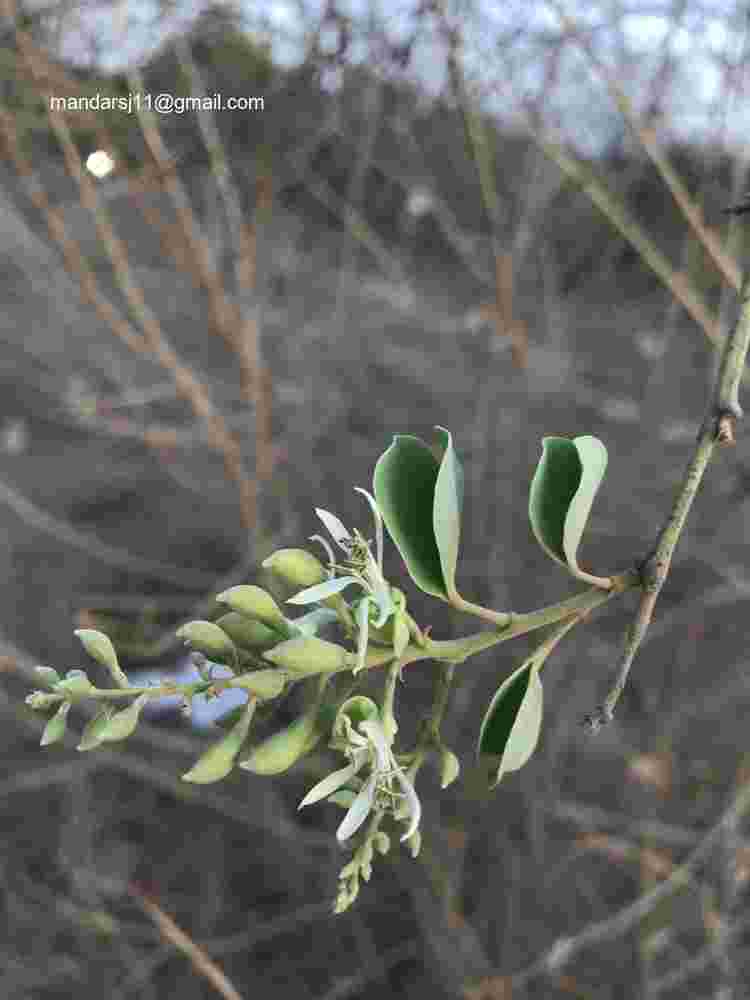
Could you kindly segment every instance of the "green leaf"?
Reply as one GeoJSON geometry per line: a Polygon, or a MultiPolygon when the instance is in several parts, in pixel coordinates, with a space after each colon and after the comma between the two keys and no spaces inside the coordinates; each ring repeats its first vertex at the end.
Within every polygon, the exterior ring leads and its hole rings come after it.
{"type": "Polygon", "coordinates": [[[205,784],[220,781],[230,773],[246,739],[255,708],[256,702],[252,697],[243,708],[239,720],[235,722],[228,734],[204,753],[189,772],[182,775],[182,780],[194,783],[205,784]]]}
{"type": "Polygon", "coordinates": [[[548,437],[543,439],[543,453],[531,483],[529,501],[529,514],[532,530],[543,549],[556,561],[565,566],[576,578],[601,586],[604,579],[587,574],[577,564],[577,552],[595,496],[603,479],[607,464],[607,449],[601,441],[591,435],[574,438],[548,437]]]}
{"type": "Polygon", "coordinates": [[[481,726],[478,744],[478,755],[500,758],[491,787],[496,786],[504,774],[521,768],[533,754],[537,744],[541,726],[543,703],[543,691],[539,673],[541,662],[535,653],[505,680],[492,699],[481,726]]]}
{"type": "Polygon", "coordinates": [[[464,482],[463,471],[452,444],[452,436],[448,430],[438,427],[440,434],[443,439],[444,453],[439,469],[435,487],[433,515],[433,527],[441,564],[443,578],[449,598],[454,599],[458,596],[455,586],[455,577],[458,555],[461,513],[463,504],[464,482]]]}
{"type": "Polygon", "coordinates": [[[424,592],[447,601],[448,590],[442,567],[441,554],[436,538],[434,525],[435,493],[440,467],[427,445],[419,438],[408,435],[396,435],[393,442],[376,464],[373,479],[375,497],[387,529],[402,558],[413,581],[424,592]]]}

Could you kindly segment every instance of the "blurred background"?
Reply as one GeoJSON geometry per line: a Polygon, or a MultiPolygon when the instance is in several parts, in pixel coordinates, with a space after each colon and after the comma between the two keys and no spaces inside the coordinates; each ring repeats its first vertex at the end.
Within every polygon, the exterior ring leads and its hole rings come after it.
{"type": "MultiPolygon", "coordinates": [[[[750,847],[740,804],[750,776],[745,718],[750,452],[746,431],[711,464],[614,723],[592,739],[578,725],[608,689],[637,597],[611,603],[565,639],[545,668],[545,720],[536,756],[487,797],[461,779],[442,794],[434,765],[420,772],[424,842],[418,859],[394,848],[343,917],[329,912],[346,851],[334,841],[340,814],[331,804],[296,812],[301,796],[341,759],[323,747],[277,780],[235,771],[220,785],[192,786],[179,780],[219,732],[205,703],[188,719],[172,704],[149,716],[127,742],[81,754],[75,749],[88,709],[73,711],[64,745],[39,748],[44,721],[24,704],[34,665],[84,669],[106,684],[72,632],[81,626],[107,632],[131,678],[185,677],[189,666],[176,626],[222,613],[211,596],[236,583],[254,582],[285,598],[259,566],[278,547],[311,547],[318,506],[369,533],[371,513],[353,487],[371,488],[374,464],[398,431],[435,442],[434,425],[450,428],[467,476],[458,588],[469,600],[500,610],[528,611],[573,595],[578,587],[536,545],[527,522],[527,493],[545,435],[597,435],[611,459],[584,541],[582,564],[601,574],[626,569],[646,553],[671,505],[707,404],[719,341],[734,320],[749,227],[721,212],[748,189],[748,5],[728,2],[535,4],[432,0],[223,3],[0,3],[0,572],[0,708],[3,725],[0,789],[0,995],[12,1000],[82,997],[447,998],[737,998],[748,995],[750,847]],[[194,947],[181,952],[160,913],[176,921],[194,947]],[[203,974],[195,948],[224,972],[224,984],[203,974]],[[199,111],[179,101],[203,97],[199,111]]],[[[460,668],[442,734],[469,771],[482,714],[498,685],[533,647],[533,635],[475,657],[460,668]]],[[[406,592],[411,613],[439,639],[475,631],[478,623],[417,592],[387,541],[385,574],[406,592]]],[[[417,664],[399,688],[400,737],[409,748],[435,678],[431,664],[417,664]]],[[[295,689],[258,730],[271,731],[298,715],[305,697],[295,689]]]]}

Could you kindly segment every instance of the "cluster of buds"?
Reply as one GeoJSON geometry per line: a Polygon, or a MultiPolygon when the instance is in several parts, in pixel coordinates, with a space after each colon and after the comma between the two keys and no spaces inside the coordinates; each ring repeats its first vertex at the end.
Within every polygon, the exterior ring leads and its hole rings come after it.
{"type": "Polygon", "coordinates": [[[271,593],[256,585],[236,585],[215,597],[225,610],[215,621],[195,620],[180,627],[176,634],[188,645],[199,679],[187,685],[166,681],[143,688],[131,687],[109,637],[93,629],[78,629],[77,633],[90,657],[107,670],[115,687],[98,688],[82,669],[70,670],[64,679],[49,667],[36,668],[45,690],[32,693],[26,703],[37,711],[53,711],[42,737],[42,745],[64,740],[70,707],[87,699],[95,699],[102,708],[86,726],[77,749],[86,751],[132,734],[145,704],[162,696],[180,694],[187,713],[195,697],[218,700],[230,688],[247,699],[218,721],[227,734],[207,750],[182,779],[201,784],[223,780],[235,766],[258,775],[282,774],[327,738],[330,748],[345,755],[348,765],[320,781],[305,797],[299,807],[326,800],[347,810],[336,832],[339,843],[354,843],[354,855],[341,873],[335,912],[344,911],[358,895],[360,878],[369,878],[373,853],[386,854],[392,841],[379,827],[386,818],[407,824],[401,840],[418,853],[421,808],[412,779],[395,757],[393,746],[398,727],[393,716],[394,684],[387,685],[382,705],[349,689],[334,694],[334,677],[346,674],[357,676],[368,667],[368,653],[374,650],[380,664],[392,661],[400,674],[399,658],[412,638],[423,643],[424,637],[407,612],[404,594],[389,584],[383,574],[383,526],[376,501],[362,489],[375,519],[375,555],[360,531],[349,532],[335,515],[322,509],[315,511],[346,560],[337,564],[331,543],[320,535],[310,536],[327,552],[327,567],[310,551],[288,548],[274,552],[261,565],[294,592],[286,603],[308,609],[300,617],[287,617],[271,593]],[[257,704],[277,698],[292,684],[310,680],[315,683],[315,694],[299,719],[248,748],[251,721],[257,704]],[[320,637],[319,630],[337,624],[353,648],[320,637]],[[132,703],[116,713],[111,701],[128,697],[132,703]],[[342,591],[357,588],[355,598],[347,603],[342,591]]]}

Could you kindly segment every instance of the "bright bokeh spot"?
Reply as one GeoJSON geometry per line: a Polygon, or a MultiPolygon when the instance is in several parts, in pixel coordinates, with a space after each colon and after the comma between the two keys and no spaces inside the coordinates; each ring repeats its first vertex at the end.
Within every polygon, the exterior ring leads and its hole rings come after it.
{"type": "Polygon", "coordinates": [[[86,163],[86,169],[97,178],[103,178],[109,175],[115,167],[115,161],[105,150],[98,150],[88,156],[86,163]]]}

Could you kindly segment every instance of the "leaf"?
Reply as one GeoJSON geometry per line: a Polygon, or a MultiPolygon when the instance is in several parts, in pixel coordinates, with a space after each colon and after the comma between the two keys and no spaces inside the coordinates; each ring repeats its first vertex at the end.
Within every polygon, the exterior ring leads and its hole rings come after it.
{"type": "Polygon", "coordinates": [[[531,483],[529,499],[529,514],[532,530],[543,549],[556,561],[565,566],[576,578],[601,586],[602,578],[592,576],[579,568],[576,557],[581,538],[587,522],[593,501],[605,474],[607,463],[607,451],[603,443],[592,435],[574,438],[548,437],[543,439],[543,453],[531,483]]]}
{"type": "Polygon", "coordinates": [[[413,581],[422,591],[447,601],[448,591],[434,528],[435,490],[439,472],[439,465],[429,448],[421,439],[408,435],[396,435],[391,445],[376,463],[373,479],[375,497],[387,529],[402,558],[413,581]]]}
{"type": "Polygon", "coordinates": [[[433,516],[433,528],[438,549],[444,582],[449,598],[454,599],[458,596],[455,586],[455,577],[458,555],[461,513],[463,503],[464,481],[463,471],[454,449],[450,432],[443,428],[437,427],[443,439],[444,451],[435,486],[433,516]]]}
{"type": "Polygon", "coordinates": [[[505,680],[492,699],[481,725],[478,746],[478,755],[500,758],[491,787],[495,787],[505,773],[520,769],[528,760],[536,748],[541,726],[543,703],[543,691],[539,673],[541,663],[536,652],[505,680]]]}
{"type": "Polygon", "coordinates": [[[225,737],[211,747],[201,756],[193,767],[182,776],[182,780],[194,783],[205,784],[220,781],[230,773],[246,739],[257,701],[251,697],[246,704],[241,707],[241,714],[225,737]]]}

